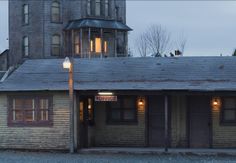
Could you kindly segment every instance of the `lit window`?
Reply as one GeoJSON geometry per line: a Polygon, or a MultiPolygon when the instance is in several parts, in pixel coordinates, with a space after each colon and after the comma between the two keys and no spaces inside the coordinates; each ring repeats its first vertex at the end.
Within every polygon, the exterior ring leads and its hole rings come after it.
{"type": "Polygon", "coordinates": [[[91,0],[87,0],[87,14],[90,15],[91,15],[91,0]]]}
{"type": "Polygon", "coordinates": [[[101,38],[95,38],[95,52],[97,53],[101,53],[101,38]]]}
{"type": "Polygon", "coordinates": [[[234,98],[224,98],[223,101],[222,113],[221,117],[222,119],[222,123],[228,123],[228,124],[232,123],[236,123],[236,99],[234,98]]]}
{"type": "Polygon", "coordinates": [[[93,52],[94,52],[94,41],[92,39],[90,42],[90,51],[93,52]]]}
{"type": "Polygon", "coordinates": [[[58,2],[53,2],[51,8],[51,21],[54,22],[60,22],[60,3],[58,2]]]}
{"type": "Polygon", "coordinates": [[[105,15],[106,17],[109,16],[109,0],[105,0],[105,15]]]}
{"type": "Polygon", "coordinates": [[[56,55],[56,56],[60,55],[60,35],[53,35],[52,38],[52,55],[56,55]]]}
{"type": "Polygon", "coordinates": [[[88,98],[88,119],[90,124],[93,124],[94,122],[94,109],[93,102],[92,98],[88,98]]]}
{"type": "Polygon", "coordinates": [[[9,124],[12,125],[36,125],[40,124],[44,125],[48,124],[51,120],[50,111],[51,113],[52,107],[51,109],[52,103],[52,98],[50,97],[34,97],[28,96],[22,97],[19,96],[15,97],[9,97],[9,116],[9,124]]]}
{"type": "Polygon", "coordinates": [[[100,16],[101,14],[101,0],[95,0],[96,4],[95,2],[95,14],[96,16],[100,16]]]}
{"type": "Polygon", "coordinates": [[[104,53],[107,53],[108,51],[108,42],[106,41],[104,41],[104,53]]]}
{"type": "Polygon", "coordinates": [[[22,19],[23,24],[26,24],[24,25],[29,24],[29,5],[25,4],[24,6],[23,4],[23,21],[22,19]]]}
{"type": "Polygon", "coordinates": [[[79,54],[80,52],[80,40],[79,36],[75,36],[75,46],[74,44],[75,48],[75,54],[79,54]]]}
{"type": "Polygon", "coordinates": [[[24,57],[30,56],[29,55],[29,41],[28,37],[23,37],[23,53],[24,57]]]}

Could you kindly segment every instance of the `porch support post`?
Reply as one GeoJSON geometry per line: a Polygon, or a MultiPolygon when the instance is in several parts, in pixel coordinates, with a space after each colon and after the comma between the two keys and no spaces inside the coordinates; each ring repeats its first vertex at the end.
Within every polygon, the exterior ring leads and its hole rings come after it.
{"type": "Polygon", "coordinates": [[[114,43],[114,49],[115,57],[117,57],[117,30],[115,30],[114,43]]]}
{"type": "Polygon", "coordinates": [[[125,31],[123,35],[124,35],[124,41],[123,45],[124,49],[124,55],[126,58],[128,54],[127,51],[128,51],[127,48],[127,43],[128,45],[127,38],[127,33],[125,31]]]}
{"type": "Polygon", "coordinates": [[[73,29],[71,32],[71,57],[73,57],[75,52],[74,45],[74,40],[75,42],[74,37],[74,33],[75,33],[73,29]]]}
{"type": "Polygon", "coordinates": [[[168,135],[169,137],[168,130],[169,130],[168,127],[168,97],[169,96],[165,95],[165,152],[168,152],[168,146],[169,138],[168,135]]]}
{"type": "Polygon", "coordinates": [[[100,31],[101,43],[100,47],[101,45],[101,51],[100,56],[102,59],[103,55],[103,29],[101,27],[100,31]]]}
{"type": "Polygon", "coordinates": [[[91,56],[91,46],[90,48],[91,44],[90,46],[91,38],[91,28],[89,28],[88,31],[88,55],[90,56],[88,56],[90,60],[91,56]]]}
{"type": "Polygon", "coordinates": [[[83,42],[83,37],[82,39],[83,35],[83,30],[84,29],[80,28],[80,52],[81,58],[85,57],[83,55],[83,46],[82,48],[83,45],[82,40],[83,42]]]}
{"type": "Polygon", "coordinates": [[[75,131],[74,126],[74,109],[75,111],[74,104],[74,88],[73,71],[74,71],[73,69],[74,59],[73,61],[73,56],[72,54],[71,61],[71,66],[69,70],[69,97],[70,101],[69,99],[70,115],[70,153],[74,153],[75,149],[75,145],[74,132],[75,131]]]}

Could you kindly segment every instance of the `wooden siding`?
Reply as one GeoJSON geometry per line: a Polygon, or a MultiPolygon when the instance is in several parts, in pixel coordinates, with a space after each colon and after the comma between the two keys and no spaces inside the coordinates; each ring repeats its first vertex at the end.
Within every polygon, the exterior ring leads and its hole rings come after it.
{"type": "Polygon", "coordinates": [[[213,124],[212,122],[213,128],[212,127],[213,132],[213,148],[225,148],[236,147],[236,126],[231,126],[221,125],[220,122],[220,107],[215,106],[213,107],[212,108],[212,118],[213,124]]]}
{"type": "Polygon", "coordinates": [[[145,105],[143,106],[139,106],[138,109],[137,115],[138,123],[136,124],[113,125],[107,124],[106,121],[106,106],[104,102],[98,102],[96,103],[95,104],[95,125],[94,127],[90,127],[89,134],[90,140],[89,142],[94,144],[90,144],[90,146],[145,146],[145,115],[145,105]]]}
{"type": "Polygon", "coordinates": [[[171,112],[172,110],[171,117],[171,147],[187,147],[187,137],[186,128],[187,126],[186,121],[187,123],[186,117],[187,113],[186,102],[186,97],[184,96],[171,96],[171,112]]]}
{"type": "Polygon", "coordinates": [[[8,113],[7,106],[7,96],[0,93],[0,149],[29,149],[42,150],[47,149],[64,150],[68,149],[69,141],[69,119],[68,100],[68,96],[64,93],[53,93],[53,126],[49,127],[8,127],[7,122],[7,116],[8,118],[7,111],[8,113]]]}

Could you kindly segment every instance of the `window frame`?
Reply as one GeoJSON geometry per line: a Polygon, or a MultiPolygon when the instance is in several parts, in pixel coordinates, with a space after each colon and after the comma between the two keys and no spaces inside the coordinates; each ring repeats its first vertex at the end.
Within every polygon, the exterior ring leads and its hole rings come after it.
{"type": "Polygon", "coordinates": [[[104,0],[104,16],[107,17],[105,18],[110,17],[110,1],[108,0],[104,0]]]}
{"type": "Polygon", "coordinates": [[[30,49],[29,46],[30,48],[29,43],[29,37],[27,36],[23,36],[22,41],[22,49],[23,57],[25,58],[29,57],[30,53],[30,49]],[[27,39],[28,44],[26,46],[25,42],[26,40],[24,39],[27,39]],[[27,51],[27,56],[26,54],[27,51]]]}
{"type": "Polygon", "coordinates": [[[8,103],[7,107],[8,113],[7,112],[8,120],[8,127],[43,127],[52,126],[53,124],[53,97],[50,95],[9,95],[7,97],[8,103]],[[33,113],[34,114],[33,116],[35,120],[33,121],[27,121],[25,120],[26,116],[25,112],[31,109],[28,109],[22,108],[22,114],[23,117],[21,121],[14,121],[13,118],[13,112],[14,114],[13,107],[13,101],[14,99],[18,99],[23,100],[30,99],[34,100],[33,113]],[[48,120],[40,120],[40,105],[39,101],[42,99],[47,99],[48,101],[48,120]]]}
{"type": "Polygon", "coordinates": [[[50,15],[52,24],[53,23],[62,23],[61,20],[61,3],[58,1],[53,1],[51,4],[51,10],[50,15]],[[58,9],[58,12],[60,13],[56,14],[53,14],[53,9],[58,9]],[[54,15],[57,15],[58,16],[58,20],[54,20],[53,17],[54,19],[54,15]],[[59,6],[54,6],[55,3],[59,4],[57,5],[59,6]]]}
{"type": "Polygon", "coordinates": [[[92,9],[91,11],[92,7],[92,0],[87,0],[87,4],[86,8],[87,12],[86,10],[87,16],[91,16],[92,14],[92,9]]]}
{"type": "Polygon", "coordinates": [[[23,4],[22,7],[22,25],[29,25],[29,4],[23,4]],[[25,7],[27,7],[27,12],[25,12],[25,7]]]}
{"type": "Polygon", "coordinates": [[[95,16],[98,17],[102,16],[102,8],[101,10],[102,5],[102,1],[100,0],[95,0],[95,16]],[[96,13],[100,12],[99,13],[99,14],[96,13]],[[99,5],[99,6],[98,7],[98,5],[99,5]]]}
{"type": "Polygon", "coordinates": [[[54,56],[60,56],[61,54],[61,35],[59,34],[54,34],[53,36],[52,34],[51,41],[51,55],[54,56]],[[56,44],[53,42],[54,38],[54,37],[58,37],[59,39],[59,44],[56,44]],[[59,52],[59,54],[52,53],[55,51],[53,50],[54,48],[58,48],[59,52]]]}
{"type": "Polygon", "coordinates": [[[230,96],[226,97],[222,97],[221,100],[222,98],[222,102],[220,112],[220,125],[231,126],[231,125],[236,126],[236,105],[235,108],[228,108],[226,109],[225,106],[225,100],[228,99],[234,99],[234,100],[236,104],[236,97],[230,96]],[[224,119],[225,111],[226,110],[231,110],[235,110],[235,119],[233,120],[226,120],[224,119]]]}
{"type": "Polygon", "coordinates": [[[137,96],[118,96],[118,100],[119,99],[121,100],[121,104],[120,108],[112,108],[118,110],[121,112],[120,119],[121,120],[116,120],[112,119],[112,115],[111,117],[112,112],[111,109],[112,109],[111,104],[111,102],[107,102],[106,107],[106,111],[107,115],[106,117],[106,121],[108,125],[137,125],[138,121],[138,109],[137,100],[137,96]],[[134,119],[130,120],[125,120],[124,117],[124,110],[130,110],[134,111],[134,119]],[[124,102],[125,98],[131,98],[133,101],[135,108],[125,108],[124,106],[124,102]]]}

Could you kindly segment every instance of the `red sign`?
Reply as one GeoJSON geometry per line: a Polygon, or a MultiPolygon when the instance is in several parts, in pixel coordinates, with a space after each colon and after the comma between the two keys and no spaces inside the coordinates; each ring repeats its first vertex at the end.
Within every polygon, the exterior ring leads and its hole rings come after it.
{"type": "Polygon", "coordinates": [[[106,96],[98,95],[100,96],[95,96],[95,101],[107,101],[105,102],[112,101],[117,101],[117,96],[106,96]]]}

